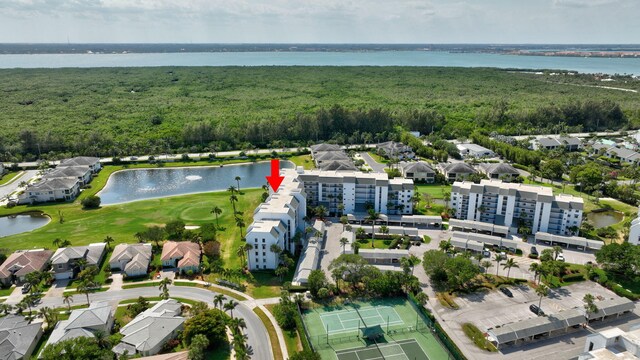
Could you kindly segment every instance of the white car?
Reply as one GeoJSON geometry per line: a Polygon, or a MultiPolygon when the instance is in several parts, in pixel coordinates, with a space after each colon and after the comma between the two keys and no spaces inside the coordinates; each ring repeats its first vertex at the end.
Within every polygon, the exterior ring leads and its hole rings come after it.
{"type": "Polygon", "coordinates": [[[557,255],[556,260],[559,261],[563,261],[564,263],[565,259],[565,258],[563,254],[561,253],[557,255]]]}

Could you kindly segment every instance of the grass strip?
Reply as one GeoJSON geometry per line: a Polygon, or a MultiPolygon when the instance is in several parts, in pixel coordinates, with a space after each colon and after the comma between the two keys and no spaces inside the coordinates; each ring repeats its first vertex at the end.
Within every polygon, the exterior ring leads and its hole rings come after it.
{"type": "Polygon", "coordinates": [[[278,340],[277,333],[275,328],[268,317],[260,308],[256,307],[253,310],[256,314],[261,320],[265,326],[268,332],[269,337],[275,360],[283,360],[283,355],[278,340]]]}

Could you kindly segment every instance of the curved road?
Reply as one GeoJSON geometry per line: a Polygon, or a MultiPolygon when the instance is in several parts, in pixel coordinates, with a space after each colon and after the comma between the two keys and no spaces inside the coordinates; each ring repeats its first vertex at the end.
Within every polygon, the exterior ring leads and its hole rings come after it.
{"type": "MultiPolygon", "coordinates": [[[[251,360],[274,360],[272,349],[267,330],[258,316],[246,305],[230,297],[226,297],[227,300],[233,300],[238,302],[238,305],[233,312],[234,317],[239,317],[244,319],[247,325],[246,332],[248,339],[248,345],[253,352],[251,355],[251,360]]],[[[147,297],[157,297],[159,292],[156,286],[93,293],[89,295],[91,302],[98,301],[107,301],[114,305],[123,300],[130,299],[134,299],[140,296],[147,297]]],[[[197,287],[177,286],[169,286],[169,292],[172,297],[176,297],[205,302],[209,305],[213,305],[212,299],[217,293],[197,287]]],[[[51,307],[67,307],[63,303],[61,297],[44,297],[37,308],[46,306],[51,307]]],[[[86,302],[86,295],[74,295],[72,305],[82,304],[86,302]]]]}

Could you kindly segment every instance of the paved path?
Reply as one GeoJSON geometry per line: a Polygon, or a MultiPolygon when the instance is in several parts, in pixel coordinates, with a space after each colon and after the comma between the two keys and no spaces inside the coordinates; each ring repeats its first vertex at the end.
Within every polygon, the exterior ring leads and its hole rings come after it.
{"type": "Polygon", "coordinates": [[[20,184],[24,181],[27,181],[32,178],[37,174],[38,170],[28,170],[23,172],[23,174],[13,179],[10,183],[0,186],[0,199],[1,199],[7,196],[18,189],[20,184]]]}
{"type": "Polygon", "coordinates": [[[364,152],[359,153],[362,158],[372,170],[373,172],[378,173],[385,173],[384,169],[385,169],[386,165],[379,163],[372,158],[368,153],[364,152]]]}

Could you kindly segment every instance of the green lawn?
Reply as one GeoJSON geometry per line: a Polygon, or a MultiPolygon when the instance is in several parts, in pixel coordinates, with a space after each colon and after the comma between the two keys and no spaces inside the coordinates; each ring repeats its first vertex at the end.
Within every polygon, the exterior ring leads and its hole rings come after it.
{"type": "Polygon", "coordinates": [[[7,288],[0,288],[0,297],[8,296],[12,293],[15,288],[16,287],[9,287],[7,288]]]}
{"type": "MultiPolygon", "coordinates": [[[[246,293],[255,298],[266,298],[279,297],[282,289],[283,280],[282,282],[279,277],[274,275],[273,271],[252,271],[253,280],[247,281],[247,286],[246,293]]],[[[294,269],[289,271],[286,277],[284,277],[284,281],[290,281],[293,277],[294,269]]]]}
{"type": "Polygon", "coordinates": [[[297,156],[293,156],[287,159],[292,162],[297,166],[302,166],[307,170],[311,169],[315,169],[316,167],[310,155],[301,155],[297,156]]]}
{"type": "Polygon", "coordinates": [[[20,171],[16,171],[18,172],[9,172],[0,177],[0,185],[3,185],[8,183],[12,180],[17,176],[23,173],[20,171]]]}
{"type": "Polygon", "coordinates": [[[387,164],[388,162],[389,161],[385,158],[372,151],[368,151],[367,153],[377,162],[383,164],[387,164]]]}
{"type": "MultiPolygon", "coordinates": [[[[373,243],[374,247],[372,248],[381,249],[389,249],[389,247],[393,241],[392,239],[374,239],[373,243]]],[[[371,242],[372,244],[371,238],[367,238],[369,239],[358,239],[357,241],[360,245],[360,249],[372,249],[371,242]]]]}
{"type": "MultiPolygon", "coordinates": [[[[301,350],[302,348],[299,335],[297,329],[291,330],[283,330],[284,339],[286,344],[287,349],[290,356],[294,353],[301,350]]],[[[273,315],[273,310],[276,305],[274,304],[264,305],[273,315]]]]}
{"type": "MultiPolygon", "coordinates": [[[[52,242],[55,238],[68,239],[74,245],[84,245],[94,242],[101,242],[107,235],[115,238],[115,243],[134,242],[134,234],[152,225],[162,225],[172,220],[181,219],[188,225],[200,225],[214,221],[215,217],[209,211],[215,206],[219,206],[224,211],[220,217],[220,225],[224,230],[218,233],[221,244],[221,253],[227,267],[240,267],[241,259],[235,255],[235,250],[242,244],[239,230],[235,225],[233,213],[228,192],[221,192],[198,194],[140,201],[124,204],[104,206],[95,210],[82,210],[77,200],[73,203],[25,205],[18,206],[10,209],[0,208],[0,215],[13,214],[28,211],[42,211],[51,217],[52,221],[44,227],[28,233],[14,235],[0,239],[0,247],[14,250],[38,247],[52,248],[52,242]],[[60,223],[60,214],[64,219],[64,223],[60,223]]],[[[243,189],[243,194],[239,196],[237,210],[242,212],[246,225],[251,223],[253,211],[260,202],[261,189],[243,189]]],[[[109,174],[123,167],[117,166],[107,166],[92,183],[92,189],[85,191],[79,198],[85,197],[103,187],[109,174]]]]}

